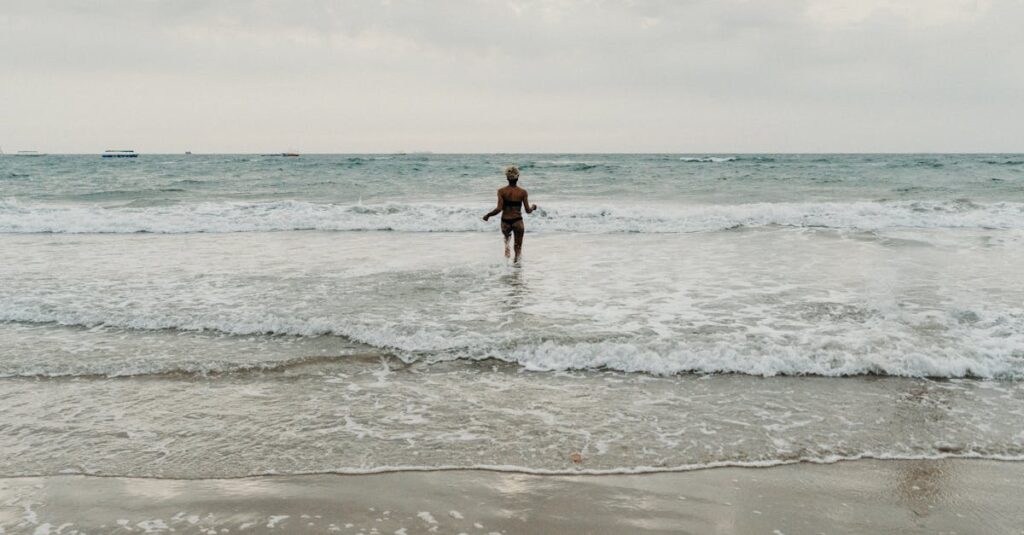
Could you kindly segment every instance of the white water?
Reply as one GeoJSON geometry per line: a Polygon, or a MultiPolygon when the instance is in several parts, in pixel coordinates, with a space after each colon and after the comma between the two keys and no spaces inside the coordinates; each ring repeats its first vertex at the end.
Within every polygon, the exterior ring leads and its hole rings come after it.
{"type": "Polygon", "coordinates": [[[684,372],[843,376],[869,373],[900,376],[1024,378],[1024,290],[1015,284],[1022,248],[992,240],[991,234],[966,231],[932,240],[935,230],[886,236],[803,229],[763,229],[735,233],[671,235],[530,235],[526,264],[521,270],[503,265],[498,235],[472,234],[334,233],[242,233],[227,242],[217,235],[54,236],[13,234],[2,238],[10,261],[0,268],[0,321],[101,330],[94,333],[5,328],[6,344],[22,349],[0,364],[0,375],[126,375],[181,371],[198,372],[269,366],[315,355],[339,356],[355,351],[385,352],[408,362],[492,358],[519,364],[530,370],[606,369],[667,375],[684,372]],[[153,352],[154,340],[131,333],[179,333],[158,339],[162,351],[153,352]],[[44,333],[48,342],[36,352],[30,348],[44,333]]]}
{"type": "MultiPolygon", "coordinates": [[[[0,233],[213,233],[298,230],[354,231],[387,230],[410,232],[479,232],[496,230],[496,219],[487,224],[479,219],[490,208],[489,204],[455,205],[393,203],[377,204],[324,204],[301,201],[250,202],[211,202],[142,207],[69,204],[45,204],[8,199],[0,203],[0,233]]],[[[910,228],[937,229],[1024,229],[1024,202],[973,203],[964,201],[922,201],[716,204],[710,205],[608,204],[600,201],[591,204],[548,202],[526,219],[530,232],[642,233],[680,233],[721,231],[742,227],[753,228],[769,226],[871,230],[910,228]]]]}

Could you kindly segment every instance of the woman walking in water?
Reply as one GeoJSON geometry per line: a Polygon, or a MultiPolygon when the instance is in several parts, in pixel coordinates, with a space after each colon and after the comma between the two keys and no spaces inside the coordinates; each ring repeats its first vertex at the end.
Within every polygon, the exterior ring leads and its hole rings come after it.
{"type": "Polygon", "coordinates": [[[515,238],[514,245],[514,262],[518,264],[520,260],[525,229],[521,209],[525,209],[526,213],[530,213],[537,209],[536,205],[529,205],[527,191],[517,186],[517,182],[519,178],[519,169],[515,166],[510,166],[504,171],[509,185],[497,191],[497,207],[482,218],[486,222],[491,217],[501,212],[501,231],[504,236],[504,253],[506,257],[510,257],[509,242],[510,236],[514,233],[515,238]]]}

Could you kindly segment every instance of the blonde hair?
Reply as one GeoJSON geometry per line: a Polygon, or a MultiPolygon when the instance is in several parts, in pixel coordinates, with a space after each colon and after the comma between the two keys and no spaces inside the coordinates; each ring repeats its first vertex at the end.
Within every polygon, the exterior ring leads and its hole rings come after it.
{"type": "Polygon", "coordinates": [[[512,180],[513,176],[517,180],[520,174],[519,168],[515,165],[510,165],[505,170],[505,175],[507,179],[512,180]]]}

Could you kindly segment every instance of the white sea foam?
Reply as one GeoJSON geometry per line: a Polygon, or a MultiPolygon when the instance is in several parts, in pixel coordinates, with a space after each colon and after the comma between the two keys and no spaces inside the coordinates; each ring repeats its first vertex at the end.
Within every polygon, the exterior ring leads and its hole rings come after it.
{"type": "Polygon", "coordinates": [[[0,360],[0,373],[11,375],[125,375],[182,371],[193,373],[278,369],[312,356],[376,353],[394,354],[407,361],[501,359],[531,370],[607,369],[663,375],[687,372],[835,376],[866,374],[909,376],[1024,378],[1024,317],[1018,273],[1020,247],[989,246],[980,238],[993,233],[893,232],[900,240],[916,234],[945,236],[951,242],[929,247],[895,247],[878,239],[838,238],[832,232],[704,233],[681,235],[551,235],[530,244],[534,256],[523,270],[505,267],[495,235],[395,235],[308,233],[286,236],[264,234],[119,237],[101,236],[5,236],[5,262],[0,265],[0,319],[27,327],[3,326],[0,341],[13,356],[0,360]],[[50,328],[46,324],[115,330],[109,336],[50,328]]]}
{"type": "MultiPolygon", "coordinates": [[[[333,475],[370,475],[417,472],[480,471],[500,473],[557,476],[590,475],[636,475],[689,472],[719,468],[769,468],[804,463],[822,465],[864,460],[897,460],[910,461],[956,459],[971,459],[1016,462],[1024,461],[1024,454],[1009,454],[969,451],[958,453],[945,453],[911,454],[895,452],[872,452],[853,455],[830,455],[749,461],[717,461],[666,466],[627,466],[607,468],[591,468],[579,467],[556,469],[519,465],[497,464],[439,465],[389,465],[369,467],[341,467],[325,469],[288,472],[289,476],[333,475]]],[[[256,470],[233,476],[249,478],[265,476],[282,476],[281,472],[272,470],[268,471],[256,470]]],[[[102,475],[110,477],[103,471],[76,470],[60,474],[84,476],[102,475]]],[[[36,477],[54,475],[49,473],[24,473],[15,477],[36,477]]],[[[118,477],[149,477],[136,474],[126,474],[118,477]]],[[[420,513],[416,516],[427,522],[426,518],[420,513]]]]}
{"type": "MultiPolygon", "coordinates": [[[[606,369],[667,375],[690,372],[703,373],[738,373],[762,376],[792,375],[847,376],[870,374],[915,377],[958,377],[1013,378],[1024,377],[1024,365],[1012,347],[989,353],[966,347],[915,347],[911,345],[897,344],[870,352],[861,347],[842,345],[833,338],[824,343],[804,346],[783,344],[762,346],[722,343],[689,345],[684,342],[640,344],[611,342],[566,344],[550,343],[516,348],[504,356],[497,352],[494,357],[515,362],[530,370],[543,371],[578,369],[606,369]]],[[[1016,344],[1023,338],[1018,335],[1016,344]]]]}
{"type": "MultiPolygon", "coordinates": [[[[299,201],[253,202],[213,202],[143,207],[101,207],[94,205],[24,203],[10,199],[0,202],[0,233],[214,233],[301,230],[345,231],[464,232],[494,231],[496,221],[485,223],[479,219],[486,206],[391,203],[367,205],[324,204],[299,201]]],[[[977,204],[966,201],[898,201],[874,202],[769,203],[627,207],[582,206],[568,203],[547,205],[527,217],[531,232],[638,233],[677,233],[719,231],[736,228],[776,226],[866,230],[911,228],[1024,229],[1024,202],[977,204]]]]}
{"type": "MultiPolygon", "coordinates": [[[[72,326],[224,333],[239,336],[337,336],[395,355],[406,362],[495,359],[521,365],[527,370],[546,371],[604,369],[662,375],[685,373],[736,373],[760,376],[807,375],[840,377],[868,374],[914,377],[971,377],[1013,379],[1024,378],[1024,316],[1002,316],[980,319],[972,329],[957,329],[955,317],[943,329],[959,339],[940,336],[927,341],[896,331],[880,336],[871,323],[846,325],[846,331],[835,335],[835,326],[824,322],[796,340],[782,333],[691,336],[687,339],[668,340],[656,337],[636,337],[627,341],[614,340],[582,342],[569,339],[538,342],[515,342],[502,335],[492,339],[481,333],[438,332],[433,324],[397,325],[385,318],[378,322],[289,319],[273,313],[220,314],[218,318],[97,312],[53,312],[0,309],[0,321],[52,323],[72,326]]],[[[213,373],[277,369],[323,361],[327,357],[283,356],[280,360],[250,363],[224,362],[212,356],[207,360],[148,362],[143,366],[126,358],[83,370],[90,375],[126,376],[159,373],[213,373]]],[[[16,375],[69,375],[67,370],[48,371],[48,363],[40,362],[41,369],[16,370],[16,375]]]]}

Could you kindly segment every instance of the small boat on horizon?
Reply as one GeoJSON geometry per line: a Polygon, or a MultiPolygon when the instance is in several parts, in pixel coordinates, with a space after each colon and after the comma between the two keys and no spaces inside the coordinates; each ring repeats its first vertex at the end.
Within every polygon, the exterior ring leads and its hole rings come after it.
{"type": "Polygon", "coordinates": [[[104,158],[134,158],[139,155],[133,150],[106,150],[101,156],[104,158]]]}
{"type": "Polygon", "coordinates": [[[45,153],[41,153],[37,151],[27,150],[20,150],[16,152],[15,156],[32,157],[36,157],[45,156],[45,153]]]}

